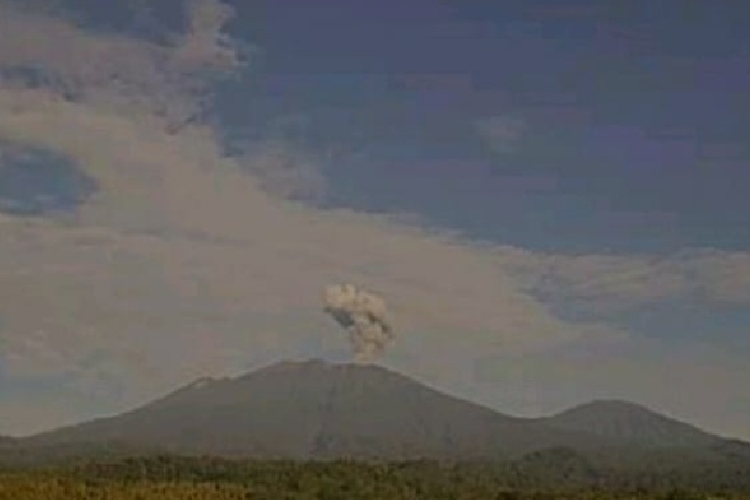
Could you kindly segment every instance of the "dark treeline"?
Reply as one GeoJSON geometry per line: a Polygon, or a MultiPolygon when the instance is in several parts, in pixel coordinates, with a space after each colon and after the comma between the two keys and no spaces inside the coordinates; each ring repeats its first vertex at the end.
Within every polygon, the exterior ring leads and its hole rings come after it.
{"type": "Polygon", "coordinates": [[[604,473],[576,460],[564,465],[564,457],[548,458],[502,463],[467,463],[453,464],[424,461],[373,463],[354,461],[309,462],[234,460],[205,457],[181,457],[161,455],[113,460],[82,461],[54,467],[10,469],[0,472],[0,500],[57,499],[203,499],[339,499],[343,500],[372,499],[467,499],[616,499],[635,498],[658,499],[750,498],[750,476],[746,470],[712,470],[708,465],[702,470],[666,471],[645,467],[630,472],[604,473]]]}

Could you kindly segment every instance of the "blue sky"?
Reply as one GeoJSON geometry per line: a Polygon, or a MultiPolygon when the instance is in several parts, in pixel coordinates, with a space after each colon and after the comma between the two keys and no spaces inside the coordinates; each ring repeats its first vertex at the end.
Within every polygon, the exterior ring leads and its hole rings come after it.
{"type": "MultiPolygon", "coordinates": [[[[545,411],[598,395],[630,397],[677,412],[699,411],[648,386],[632,373],[670,365],[726,387],[710,405],[728,404],[750,365],[750,259],[750,144],[746,136],[750,126],[750,10],[742,1],[666,3],[645,2],[457,1],[281,1],[230,2],[234,12],[218,23],[215,0],[105,3],[93,0],[65,0],[61,7],[5,16],[5,48],[0,55],[0,110],[19,118],[0,119],[0,214],[8,228],[0,239],[0,264],[14,276],[0,286],[21,288],[18,301],[45,313],[23,314],[11,304],[0,310],[0,381],[14,397],[6,429],[16,429],[52,390],[85,400],[88,390],[109,395],[99,408],[59,410],[60,421],[123,407],[149,397],[146,380],[128,394],[133,359],[159,364],[174,339],[205,342],[207,372],[297,355],[341,356],[342,346],[317,335],[292,335],[302,324],[329,329],[313,312],[312,290],[331,279],[353,279],[389,292],[408,329],[388,359],[391,364],[509,412],[545,411]],[[559,366],[574,381],[566,392],[551,385],[532,403],[522,387],[501,396],[468,375],[470,365],[512,368],[539,386],[559,382],[542,363],[562,350],[574,361],[588,352],[605,371],[607,361],[632,356],[634,364],[601,376],[601,387],[559,366]],[[455,349],[455,359],[430,358],[419,346],[429,335],[455,349]],[[93,286],[112,291],[102,303],[104,319],[81,307],[93,286]],[[519,341],[518,353],[506,347],[516,329],[527,329],[545,342],[519,341]],[[112,331],[80,339],[53,332],[61,328],[112,331]],[[234,284],[237,268],[246,270],[247,291],[234,284]],[[197,331],[179,333],[187,309],[197,331]],[[236,357],[247,341],[254,345],[251,360],[236,357]],[[51,290],[65,292],[71,303],[55,304],[51,290]],[[32,40],[36,31],[52,33],[46,43],[32,40]],[[236,331],[257,326],[259,333],[240,338],[236,331]],[[279,291],[294,283],[304,283],[299,292],[279,291]],[[138,311],[139,320],[123,319],[126,311],[138,311]],[[518,361],[526,348],[537,357],[518,361]],[[87,274],[66,274],[68,269],[88,269],[87,274]],[[234,165],[245,177],[230,177],[234,165]]],[[[704,413],[698,422],[750,437],[746,416],[704,413]]],[[[170,352],[171,384],[199,374],[170,352]]],[[[513,376],[497,367],[497,378],[513,376]]]]}
{"type": "Polygon", "coordinates": [[[749,184],[747,131],[750,126],[750,102],[745,95],[750,84],[749,37],[742,28],[749,15],[740,3],[698,4],[677,13],[668,5],[633,1],[623,8],[614,3],[509,2],[490,8],[479,2],[416,2],[405,8],[401,2],[316,2],[261,2],[258,16],[248,23],[247,35],[262,47],[260,74],[238,84],[222,98],[233,109],[226,123],[245,125],[259,115],[271,122],[293,117],[285,132],[315,150],[329,148],[362,153],[355,158],[335,157],[326,166],[335,202],[370,210],[415,212],[476,237],[537,248],[571,251],[669,252],[687,245],[747,249],[748,199],[744,192],[749,184]],[[508,151],[494,151],[476,134],[476,122],[498,116],[523,123],[508,151]]]}

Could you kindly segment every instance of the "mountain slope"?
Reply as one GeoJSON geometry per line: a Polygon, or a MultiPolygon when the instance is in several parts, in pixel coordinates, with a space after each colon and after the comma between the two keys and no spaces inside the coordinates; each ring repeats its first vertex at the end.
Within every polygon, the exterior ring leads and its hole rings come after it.
{"type": "Polygon", "coordinates": [[[550,417],[540,420],[540,422],[555,428],[576,432],[584,432],[619,443],[651,447],[703,447],[717,444],[721,439],[686,423],[659,414],[643,406],[620,400],[598,400],[572,408],[550,417]]]}
{"type": "MultiPolygon", "coordinates": [[[[405,459],[424,458],[457,460],[517,458],[533,452],[565,449],[565,468],[573,462],[579,472],[585,469],[569,457],[580,456],[598,463],[638,463],[658,457],[660,461],[718,459],[745,460],[749,444],[721,439],[684,423],[653,412],[644,407],[621,401],[595,401],[546,418],[526,419],[509,416],[445,394],[382,367],[309,361],[278,363],[236,378],[198,380],[164,397],[129,412],[17,440],[16,444],[33,457],[35,450],[57,457],[76,450],[96,450],[111,455],[132,453],[133,449],[239,457],[308,459],[351,458],[405,459]]],[[[560,453],[546,453],[539,456],[560,462],[560,453]]]]}
{"type": "Polygon", "coordinates": [[[590,440],[578,432],[551,428],[540,423],[503,415],[481,406],[443,394],[402,375],[380,367],[356,365],[332,365],[317,361],[279,363],[235,379],[202,379],[167,396],[128,413],[46,433],[25,440],[28,445],[47,446],[78,442],[99,443],[116,442],[163,448],[171,451],[236,456],[307,458],[359,457],[388,458],[464,458],[513,456],[549,446],[570,445],[590,440]]]}

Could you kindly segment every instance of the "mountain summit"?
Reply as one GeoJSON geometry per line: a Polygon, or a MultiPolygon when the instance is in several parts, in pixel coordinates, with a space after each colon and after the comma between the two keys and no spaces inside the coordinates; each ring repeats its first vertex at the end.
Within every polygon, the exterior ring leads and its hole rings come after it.
{"type": "Polygon", "coordinates": [[[48,432],[23,440],[27,445],[56,446],[82,443],[88,446],[115,442],[174,452],[267,458],[374,458],[387,459],[426,458],[455,459],[484,458],[507,458],[554,447],[584,450],[634,444],[653,447],[703,445],[720,439],[632,404],[621,402],[594,402],[545,419],[523,419],[502,414],[471,402],[447,395],[391,370],[374,365],[334,364],[314,360],[301,362],[280,362],[236,378],[200,379],[164,397],[126,413],[48,432]]]}
{"type": "Polygon", "coordinates": [[[541,421],[557,429],[582,432],[624,443],[663,447],[690,447],[712,445],[718,438],[691,425],[659,414],[641,405],[621,400],[596,400],[562,412],[541,421]]]}

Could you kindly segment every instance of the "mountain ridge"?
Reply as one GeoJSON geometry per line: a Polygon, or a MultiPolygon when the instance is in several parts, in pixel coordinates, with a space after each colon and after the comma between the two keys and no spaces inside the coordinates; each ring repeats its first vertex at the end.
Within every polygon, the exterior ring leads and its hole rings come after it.
{"type": "Polygon", "coordinates": [[[572,407],[539,420],[553,427],[562,429],[584,431],[602,437],[642,444],[657,444],[661,446],[703,446],[713,444],[719,437],[681,420],[658,413],[643,405],[619,399],[598,399],[572,407]]]}
{"type": "MultiPolygon", "coordinates": [[[[45,447],[120,443],[152,449],[161,448],[169,452],[237,457],[310,459],[356,458],[381,459],[505,459],[559,446],[590,455],[598,450],[719,447],[725,440],[690,425],[659,414],[643,406],[619,400],[591,401],[548,417],[531,419],[512,416],[446,393],[383,366],[346,363],[334,364],[315,359],[303,361],[281,361],[233,378],[202,377],[144,405],[120,414],[48,431],[18,441],[22,447],[45,447]]],[[[727,450],[745,450],[741,445],[727,450]]]]}

